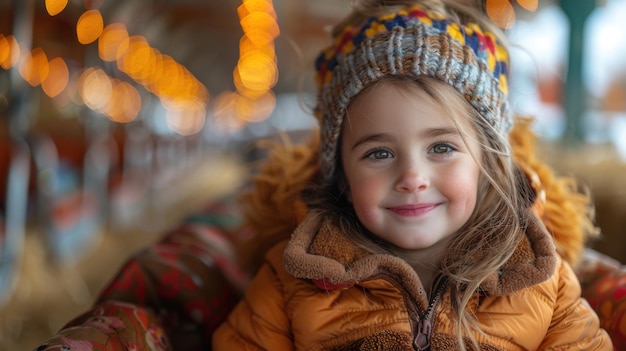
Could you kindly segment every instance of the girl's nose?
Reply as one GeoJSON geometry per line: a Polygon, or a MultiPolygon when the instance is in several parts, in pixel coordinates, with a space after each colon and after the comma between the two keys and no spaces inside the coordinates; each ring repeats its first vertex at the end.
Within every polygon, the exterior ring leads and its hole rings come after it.
{"type": "Polygon", "coordinates": [[[396,183],[395,187],[397,191],[404,192],[413,192],[426,189],[430,183],[429,177],[425,174],[427,173],[418,171],[416,167],[408,167],[402,171],[396,183]]]}

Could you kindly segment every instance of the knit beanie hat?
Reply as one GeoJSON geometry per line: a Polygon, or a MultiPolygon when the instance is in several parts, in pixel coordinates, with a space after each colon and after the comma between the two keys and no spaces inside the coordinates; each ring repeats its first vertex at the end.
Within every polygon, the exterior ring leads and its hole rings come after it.
{"type": "Polygon", "coordinates": [[[358,26],[346,26],[334,37],[331,45],[322,51],[316,62],[318,93],[315,115],[320,125],[320,168],[324,179],[330,180],[334,177],[340,132],[346,110],[351,100],[368,85],[387,75],[400,75],[415,77],[424,75],[438,79],[455,88],[495,130],[505,137],[512,124],[506,99],[507,92],[508,54],[507,50],[492,32],[476,23],[460,23],[452,18],[417,5],[413,5],[386,15],[371,17],[358,26]]]}

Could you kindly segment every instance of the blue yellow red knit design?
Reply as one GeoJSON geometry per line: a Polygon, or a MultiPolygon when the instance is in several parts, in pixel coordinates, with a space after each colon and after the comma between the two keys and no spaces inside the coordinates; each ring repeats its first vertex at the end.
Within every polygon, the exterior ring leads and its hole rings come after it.
{"type": "Polygon", "coordinates": [[[315,112],[321,126],[321,171],[327,179],[333,178],[338,139],[346,108],[352,98],[368,85],[387,75],[399,75],[414,76],[425,75],[439,79],[452,86],[464,96],[483,118],[500,132],[506,132],[512,126],[506,100],[508,89],[509,58],[507,49],[499,42],[496,35],[474,23],[459,23],[441,14],[430,12],[419,6],[412,6],[386,15],[368,18],[362,25],[344,28],[333,40],[332,44],[321,52],[316,62],[318,98],[315,112]]]}
{"type": "Polygon", "coordinates": [[[316,64],[318,83],[328,82],[337,63],[338,55],[345,55],[352,51],[355,47],[362,43],[364,39],[372,37],[379,33],[391,30],[395,27],[407,28],[413,24],[411,20],[416,19],[443,32],[447,33],[461,44],[471,47],[477,57],[487,63],[495,78],[500,81],[500,87],[504,93],[508,93],[508,85],[507,81],[508,71],[508,50],[499,44],[493,33],[485,32],[476,24],[471,24],[463,26],[451,21],[450,19],[428,13],[419,7],[415,6],[409,9],[399,11],[391,15],[370,18],[363,26],[346,28],[342,33],[334,39],[333,45],[324,50],[318,57],[316,64]]]}

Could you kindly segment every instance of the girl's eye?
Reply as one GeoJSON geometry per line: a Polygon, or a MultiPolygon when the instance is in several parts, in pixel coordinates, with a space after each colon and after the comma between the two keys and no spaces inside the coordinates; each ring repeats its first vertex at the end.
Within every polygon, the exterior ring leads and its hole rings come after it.
{"type": "Polygon", "coordinates": [[[377,149],[379,150],[375,150],[368,152],[365,156],[365,158],[370,159],[376,160],[383,159],[392,158],[393,156],[391,152],[387,150],[383,149],[377,149]]]}
{"type": "Polygon", "coordinates": [[[445,143],[438,143],[440,144],[436,144],[431,148],[431,152],[435,154],[449,154],[457,150],[452,145],[445,143]]]}

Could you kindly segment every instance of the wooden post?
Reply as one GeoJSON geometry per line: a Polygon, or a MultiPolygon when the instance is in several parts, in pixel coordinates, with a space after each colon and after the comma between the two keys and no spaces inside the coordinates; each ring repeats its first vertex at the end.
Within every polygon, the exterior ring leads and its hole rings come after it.
{"type": "Polygon", "coordinates": [[[585,85],[582,78],[582,71],[584,60],[584,30],[588,16],[592,13],[596,6],[596,0],[560,0],[560,5],[569,20],[570,26],[569,46],[567,57],[567,69],[565,85],[563,91],[563,107],[566,118],[567,126],[564,139],[567,143],[574,144],[579,144],[584,140],[585,136],[583,118],[588,108],[588,96],[585,85]]]}

